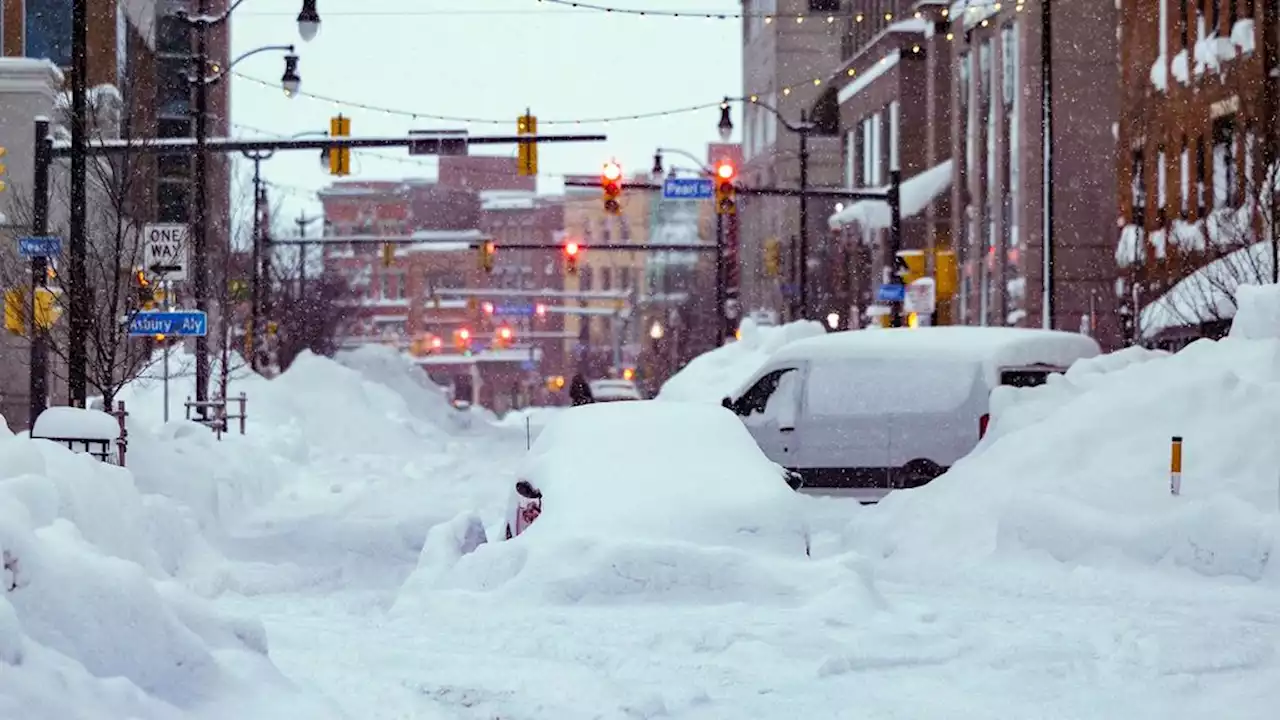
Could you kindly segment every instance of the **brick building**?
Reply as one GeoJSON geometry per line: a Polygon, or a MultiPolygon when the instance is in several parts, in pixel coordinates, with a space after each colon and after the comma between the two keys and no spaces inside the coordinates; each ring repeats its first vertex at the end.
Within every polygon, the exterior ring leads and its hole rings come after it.
{"type": "Polygon", "coordinates": [[[1271,281],[1270,258],[1263,252],[1256,261],[1227,262],[1232,271],[1201,283],[1188,279],[1176,296],[1163,297],[1180,281],[1221,256],[1245,257],[1271,220],[1274,194],[1256,192],[1264,183],[1263,142],[1276,133],[1275,86],[1267,81],[1264,46],[1276,42],[1275,29],[1265,32],[1262,0],[1224,3],[1201,0],[1127,0],[1121,4],[1120,31],[1121,120],[1118,128],[1116,164],[1120,229],[1116,258],[1121,266],[1118,287],[1126,320],[1139,319],[1125,328],[1132,341],[1150,342],[1173,336],[1189,339],[1229,316],[1220,310],[1238,283],[1271,281]],[[1165,306],[1163,311],[1152,313],[1152,305],[1165,306]]]}
{"type": "MultiPolygon", "coordinates": [[[[596,378],[635,367],[639,353],[639,314],[630,314],[638,308],[645,276],[646,253],[638,251],[591,251],[592,243],[624,243],[644,244],[648,242],[652,200],[650,193],[624,192],[621,197],[622,213],[616,217],[605,213],[600,190],[596,188],[567,187],[564,199],[564,232],[566,238],[579,242],[583,248],[577,273],[566,275],[564,283],[565,290],[614,294],[618,296],[575,301],[580,306],[564,317],[565,353],[577,372],[596,378]]],[[[598,182],[599,176],[577,175],[566,179],[598,182]]]]}

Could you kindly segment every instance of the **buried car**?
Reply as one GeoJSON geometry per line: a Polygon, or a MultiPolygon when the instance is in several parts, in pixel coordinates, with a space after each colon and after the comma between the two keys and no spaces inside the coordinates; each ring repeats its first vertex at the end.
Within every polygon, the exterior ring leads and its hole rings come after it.
{"type": "Polygon", "coordinates": [[[539,436],[521,468],[506,517],[505,535],[509,539],[528,533],[562,539],[602,537],[657,543],[683,543],[795,556],[809,553],[809,534],[804,512],[805,499],[791,490],[785,470],[767,458],[733,414],[717,406],[642,400],[630,402],[580,406],[558,414],[539,436]]]}

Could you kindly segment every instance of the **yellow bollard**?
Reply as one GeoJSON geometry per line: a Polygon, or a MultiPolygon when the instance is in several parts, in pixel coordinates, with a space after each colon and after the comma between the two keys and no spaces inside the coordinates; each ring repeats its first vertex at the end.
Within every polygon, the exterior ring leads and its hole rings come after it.
{"type": "Polygon", "coordinates": [[[1170,476],[1170,482],[1171,494],[1179,497],[1181,489],[1182,463],[1182,443],[1183,441],[1181,436],[1173,436],[1171,443],[1170,476]]]}

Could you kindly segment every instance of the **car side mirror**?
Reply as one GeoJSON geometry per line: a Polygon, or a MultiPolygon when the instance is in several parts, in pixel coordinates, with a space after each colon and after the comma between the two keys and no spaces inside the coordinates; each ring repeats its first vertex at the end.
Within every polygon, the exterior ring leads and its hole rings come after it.
{"type": "Polygon", "coordinates": [[[727,396],[722,399],[722,407],[732,410],[734,409],[734,404],[731,398],[727,396]]]}

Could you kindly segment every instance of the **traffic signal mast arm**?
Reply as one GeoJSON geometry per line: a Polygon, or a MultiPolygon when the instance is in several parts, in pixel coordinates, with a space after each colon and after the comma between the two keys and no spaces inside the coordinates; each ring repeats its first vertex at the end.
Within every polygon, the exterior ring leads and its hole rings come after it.
{"type": "MultiPolygon", "coordinates": [[[[203,143],[209,152],[233,152],[279,150],[318,150],[344,147],[358,149],[398,147],[408,147],[432,138],[429,132],[410,136],[318,138],[262,139],[210,138],[203,143]]],[[[101,156],[131,154],[158,155],[189,155],[197,148],[197,142],[191,138],[169,138],[163,139],[144,138],[131,140],[115,139],[92,140],[86,144],[89,156],[101,156]]],[[[594,142],[607,140],[606,135],[562,135],[522,136],[468,136],[467,144],[517,144],[523,142],[549,143],[566,142],[594,142]]],[[[70,142],[56,141],[52,143],[52,158],[70,157],[70,142]]]]}
{"type": "MultiPolygon", "coordinates": [[[[883,188],[837,189],[807,189],[802,193],[798,188],[752,187],[735,185],[736,193],[743,196],[799,197],[803,194],[811,197],[850,200],[882,200],[887,202],[892,191],[892,185],[883,188]]],[[[627,182],[621,184],[622,190],[662,191],[662,184],[634,182],[627,182]]],[[[566,187],[594,187],[595,183],[588,181],[566,179],[564,183],[566,187]]]]}

